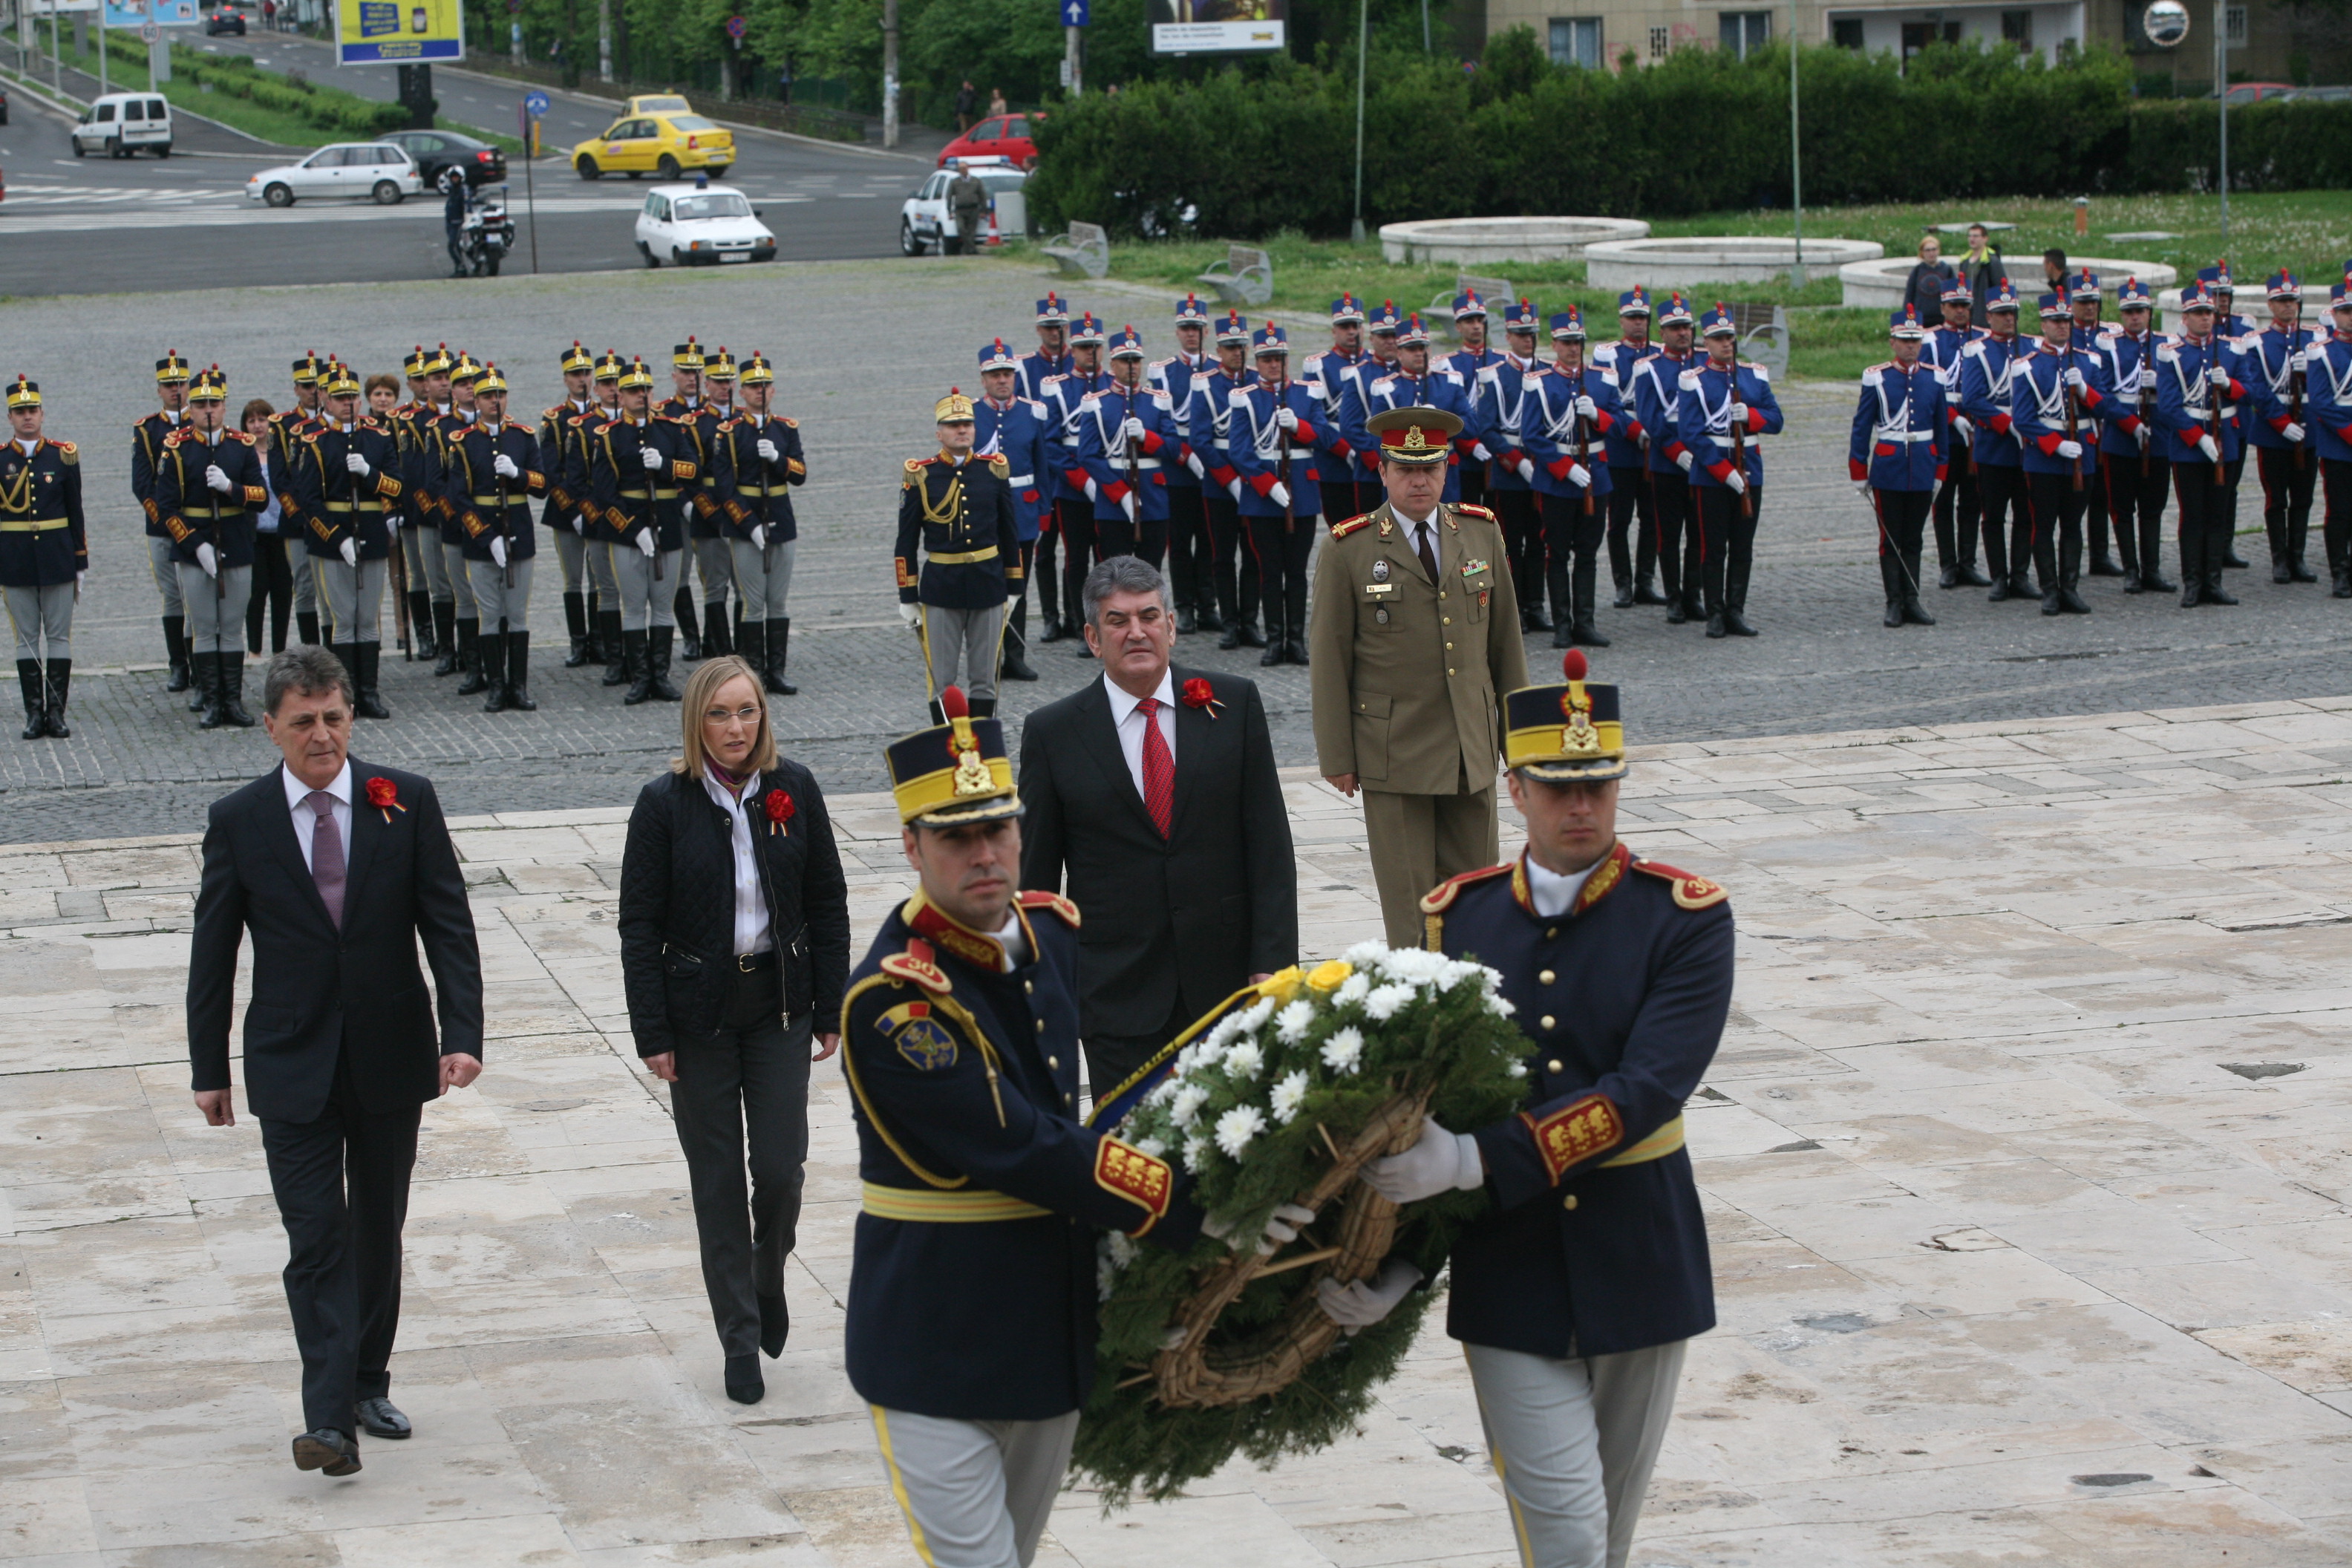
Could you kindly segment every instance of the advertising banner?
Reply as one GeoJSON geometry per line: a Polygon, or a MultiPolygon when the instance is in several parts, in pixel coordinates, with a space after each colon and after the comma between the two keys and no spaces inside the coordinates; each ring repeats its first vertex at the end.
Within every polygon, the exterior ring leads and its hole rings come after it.
{"type": "Polygon", "coordinates": [[[433,63],[462,60],[465,53],[460,0],[335,0],[338,34],[337,50],[339,66],[433,63]]]}
{"type": "Polygon", "coordinates": [[[1192,54],[1281,51],[1286,45],[1286,0],[1149,0],[1154,54],[1192,54]]]}
{"type": "Polygon", "coordinates": [[[201,19],[200,0],[106,0],[104,6],[105,24],[108,27],[135,29],[151,23],[163,26],[194,26],[201,19]]]}

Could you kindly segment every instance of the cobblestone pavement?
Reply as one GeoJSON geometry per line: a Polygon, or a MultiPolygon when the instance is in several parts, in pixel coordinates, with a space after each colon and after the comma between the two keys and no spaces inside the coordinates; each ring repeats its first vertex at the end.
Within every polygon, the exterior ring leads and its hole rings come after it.
{"type": "MultiPolygon", "coordinates": [[[[2352,1557],[2352,1155],[2345,1142],[2352,890],[2352,700],[1868,731],[1641,748],[1626,795],[1634,847],[1729,885],[1742,933],[1731,1027],[1686,1117],[1711,1238],[1721,1325],[1694,1343],[1633,1561],[1638,1568],[2318,1567],[2352,1557]]],[[[490,982],[488,1072],[429,1109],[408,1232],[406,1307],[394,1378],[418,1436],[367,1446],[361,1476],[330,1484],[286,1465],[299,1381],[277,1273],[285,1257],[254,1123],[207,1131],[189,1106],[179,1009],[196,849],[186,836],[0,851],[0,1559],[75,1568],[110,1563],[903,1564],[907,1540],[840,1362],[856,1185],[846,1093],[837,1071],[817,1073],[809,1202],[793,1273],[793,1338],[756,1408],[727,1402],[700,1288],[687,1186],[660,1086],[636,1073],[614,953],[620,811],[518,812],[456,821],[490,982]]],[[[1168,1504],[1106,1517],[1083,1489],[1064,1496],[1039,1562],[1096,1568],[1421,1564],[1503,1568],[1517,1560],[1457,1349],[1433,1331],[1350,1439],[1265,1473],[1234,1466],[1168,1504]]],[[[1309,955],[1377,933],[1357,810],[1297,769],[1287,775],[1309,955]]],[[[906,887],[887,797],[836,797],[860,941],[906,887]]]]}
{"type": "MultiPolygon", "coordinates": [[[[160,686],[156,610],[128,484],[129,426],[152,405],[151,363],[167,346],[230,370],[232,397],[285,399],[284,367],[304,349],[340,353],[363,369],[389,368],[415,342],[448,342],[502,363],[527,410],[560,396],[555,353],[574,338],[658,359],[690,331],[706,342],[766,350],[779,363],[779,405],[803,422],[812,466],[794,589],[793,675],[803,695],[779,702],[779,735],[835,789],[880,788],[880,742],[921,721],[921,660],[895,618],[888,565],[900,461],[931,448],[929,407],[949,384],[972,387],[971,350],[995,333],[1022,343],[1042,279],[1010,262],[793,264],[744,272],[640,274],[226,291],[0,303],[0,329],[49,399],[51,433],[81,443],[93,524],[93,574],[78,618],[73,741],[20,743],[0,728],[0,842],[194,829],[210,798],[275,761],[259,733],[204,735],[160,686]]],[[[2182,613],[2168,598],[2123,596],[2109,579],[2086,582],[2095,615],[2044,620],[2032,604],[1989,605],[1979,591],[1928,594],[1938,628],[1883,630],[1873,521],[1842,477],[1851,395],[1843,384],[1785,386],[1791,434],[1772,441],[1751,613],[1762,637],[1713,642],[1649,609],[1600,612],[1614,647],[1595,654],[1596,667],[1626,687],[1629,725],[1640,740],[1702,739],[2352,692],[2352,611],[2317,586],[2273,587],[2261,572],[2231,574],[2245,605],[2182,613]]],[[[460,812],[624,804],[677,743],[674,708],[626,709],[589,673],[561,670],[562,610],[553,561],[543,557],[533,604],[536,714],[486,716],[421,667],[385,664],[390,721],[365,727],[358,746],[374,760],[430,771],[460,812]]],[[[1185,642],[1180,658],[1260,679],[1284,763],[1312,762],[1305,672],[1258,668],[1254,653],[1219,654],[1204,637],[1185,642]]],[[[1074,297],[1114,323],[1134,320],[1157,353],[1171,346],[1160,294],[1099,283],[1074,297]]],[[[1057,646],[1036,650],[1044,681],[1007,690],[1012,717],[1089,679],[1095,668],[1057,646]]],[[[1539,668],[1556,657],[1538,637],[1529,658],[1539,668]]]]}

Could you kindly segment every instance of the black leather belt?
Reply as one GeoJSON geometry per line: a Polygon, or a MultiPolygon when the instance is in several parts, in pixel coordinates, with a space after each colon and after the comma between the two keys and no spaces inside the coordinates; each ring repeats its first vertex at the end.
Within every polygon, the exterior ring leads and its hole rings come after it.
{"type": "Polygon", "coordinates": [[[759,973],[774,969],[777,963],[777,952],[772,947],[767,951],[753,953],[735,955],[733,961],[736,971],[744,973],[759,973]]]}

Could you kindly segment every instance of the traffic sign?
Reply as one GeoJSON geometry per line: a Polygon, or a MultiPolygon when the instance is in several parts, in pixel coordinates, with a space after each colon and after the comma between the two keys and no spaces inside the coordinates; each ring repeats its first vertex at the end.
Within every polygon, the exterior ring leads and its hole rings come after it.
{"type": "Polygon", "coordinates": [[[1076,27],[1088,26],[1090,19],[1089,0],[1062,0],[1061,16],[1066,26],[1076,27]]]}
{"type": "Polygon", "coordinates": [[[748,26],[746,19],[740,15],[730,16],[725,25],[725,29],[730,37],[740,41],[746,36],[748,26]]]}
{"type": "Polygon", "coordinates": [[[158,41],[161,37],[161,28],[156,23],[151,21],[142,25],[140,31],[142,40],[151,45],[158,41]]]}
{"type": "Polygon", "coordinates": [[[534,119],[542,117],[550,110],[551,101],[545,91],[534,89],[525,95],[523,102],[526,112],[534,119]]]}

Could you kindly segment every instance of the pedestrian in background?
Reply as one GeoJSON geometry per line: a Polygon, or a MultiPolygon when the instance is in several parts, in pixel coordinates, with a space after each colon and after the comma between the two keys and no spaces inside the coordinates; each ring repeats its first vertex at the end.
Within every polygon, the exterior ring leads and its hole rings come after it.
{"type": "Polygon", "coordinates": [[[1942,260],[1939,237],[1932,231],[1924,235],[1918,245],[1918,259],[1906,278],[1904,301],[1915,307],[1918,322],[1930,323],[1941,321],[1941,300],[1944,289],[1955,279],[1951,265],[1942,260]]]}
{"type": "Polygon", "coordinates": [[[968,134],[972,126],[977,95],[972,82],[969,79],[962,80],[954,97],[953,110],[956,119],[959,134],[968,134]]]}
{"type": "Polygon", "coordinates": [[[1008,112],[1007,100],[1000,89],[992,89],[987,112],[991,116],[1000,116],[1008,112]]]}
{"type": "Polygon", "coordinates": [[[1971,296],[1971,324],[1979,327],[1988,326],[1986,302],[1992,289],[2007,277],[2005,258],[1990,241],[1987,229],[1982,223],[1970,223],[1967,232],[1969,247],[1958,265],[1958,275],[1969,283],[1971,296]]]}

